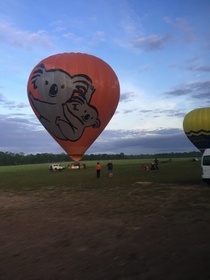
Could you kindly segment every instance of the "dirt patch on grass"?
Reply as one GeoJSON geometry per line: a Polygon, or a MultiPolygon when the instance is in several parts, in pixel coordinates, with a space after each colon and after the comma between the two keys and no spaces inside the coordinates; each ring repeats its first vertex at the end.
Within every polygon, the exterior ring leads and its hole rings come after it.
{"type": "Polygon", "coordinates": [[[142,181],[143,182],[139,181],[141,182],[136,182],[136,184],[139,184],[144,186],[148,186],[152,184],[152,182],[142,181]]]}
{"type": "Polygon", "coordinates": [[[10,193],[11,194],[7,194],[1,193],[0,196],[0,212],[10,210],[23,208],[30,205],[32,201],[31,197],[27,196],[18,195],[10,193]]]}
{"type": "Polygon", "coordinates": [[[186,186],[148,185],[138,183],[127,188],[75,190],[62,187],[58,189],[51,188],[46,191],[20,194],[6,193],[1,193],[0,198],[0,280],[39,279],[54,280],[89,279],[93,280],[118,279],[175,279],[210,279],[209,259],[210,255],[210,210],[209,206],[210,188],[199,186],[186,186]]]}

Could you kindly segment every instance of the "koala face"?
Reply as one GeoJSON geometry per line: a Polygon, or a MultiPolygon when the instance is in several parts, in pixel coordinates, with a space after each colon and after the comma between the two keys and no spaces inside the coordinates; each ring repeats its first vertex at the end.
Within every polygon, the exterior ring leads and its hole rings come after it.
{"type": "Polygon", "coordinates": [[[85,126],[93,126],[96,124],[98,116],[97,110],[92,106],[87,103],[86,100],[80,97],[74,97],[71,102],[68,103],[68,110],[81,121],[84,125],[85,126]]]}
{"type": "Polygon", "coordinates": [[[73,83],[71,77],[65,72],[61,70],[57,69],[49,70],[47,72],[43,65],[41,65],[38,70],[34,72],[34,74],[32,78],[32,83],[34,84],[34,88],[37,89],[37,90],[42,101],[53,104],[62,104],[72,97],[73,93],[73,83]]]}

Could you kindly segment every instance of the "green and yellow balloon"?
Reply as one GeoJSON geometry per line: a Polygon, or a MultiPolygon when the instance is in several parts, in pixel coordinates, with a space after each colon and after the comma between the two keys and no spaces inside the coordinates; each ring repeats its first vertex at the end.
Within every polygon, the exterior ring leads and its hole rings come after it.
{"type": "Polygon", "coordinates": [[[183,128],[186,135],[191,142],[203,153],[205,149],[210,148],[210,107],[207,108],[201,108],[193,110],[186,115],[183,121],[183,128]]]}

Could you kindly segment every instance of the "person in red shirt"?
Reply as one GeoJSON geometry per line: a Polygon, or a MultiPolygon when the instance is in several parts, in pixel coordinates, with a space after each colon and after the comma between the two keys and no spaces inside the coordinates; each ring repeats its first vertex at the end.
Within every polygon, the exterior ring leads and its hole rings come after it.
{"type": "Polygon", "coordinates": [[[101,166],[99,162],[97,162],[96,167],[96,177],[99,178],[100,178],[101,166]]]}

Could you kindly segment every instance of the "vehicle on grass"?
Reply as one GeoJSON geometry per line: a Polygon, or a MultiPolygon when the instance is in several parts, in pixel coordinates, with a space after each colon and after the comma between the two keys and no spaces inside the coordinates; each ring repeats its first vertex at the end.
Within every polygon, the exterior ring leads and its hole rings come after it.
{"type": "Polygon", "coordinates": [[[73,164],[68,164],[67,168],[70,169],[85,169],[86,168],[86,164],[78,163],[71,163],[73,164]]]}
{"type": "Polygon", "coordinates": [[[66,168],[64,167],[66,166],[63,166],[60,164],[50,164],[49,169],[52,171],[61,171],[66,168]]]}
{"type": "Polygon", "coordinates": [[[202,176],[202,180],[207,183],[210,184],[210,149],[206,149],[203,154],[202,157],[201,162],[202,176]]]}

